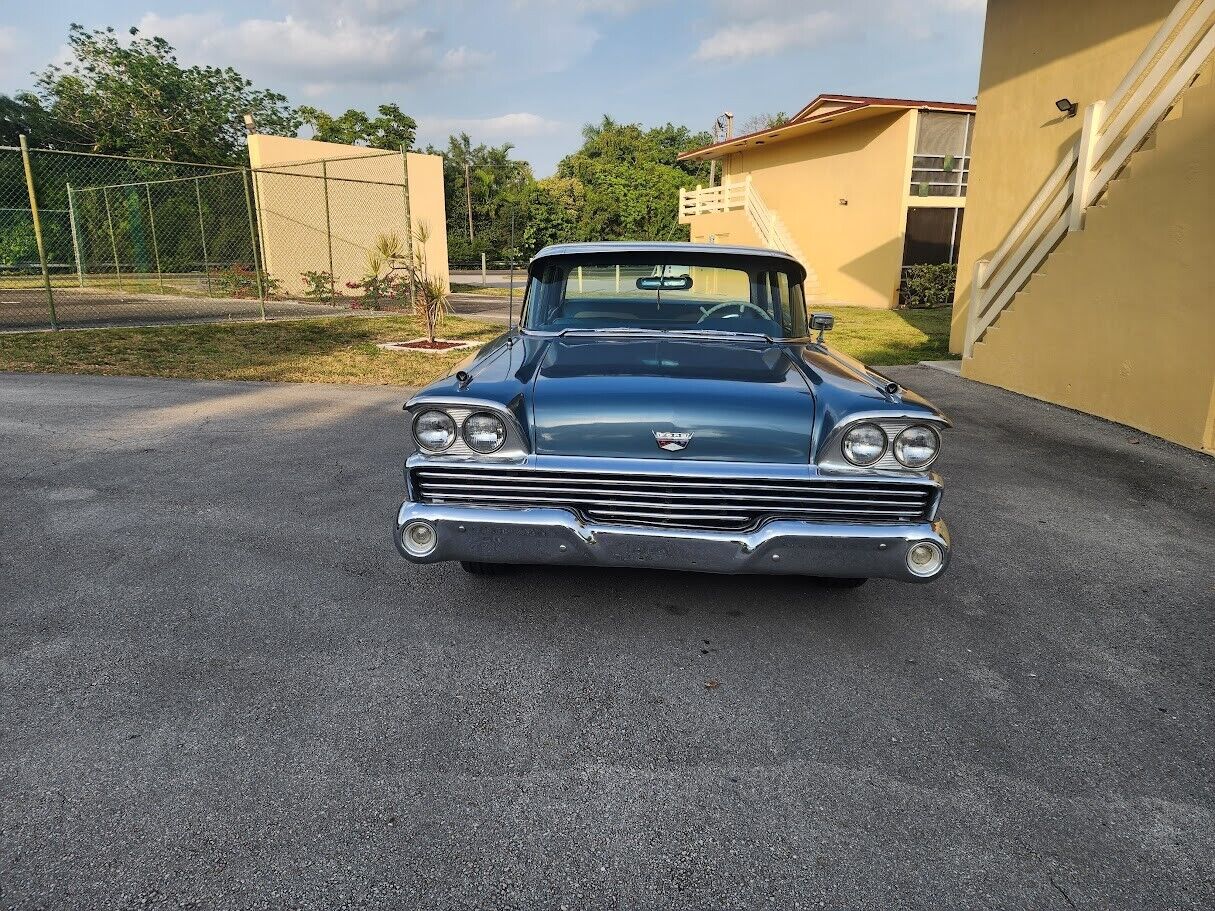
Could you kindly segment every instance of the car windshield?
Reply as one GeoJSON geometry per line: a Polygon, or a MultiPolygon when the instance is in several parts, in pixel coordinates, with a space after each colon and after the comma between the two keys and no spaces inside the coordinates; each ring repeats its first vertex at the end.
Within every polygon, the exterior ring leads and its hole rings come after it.
{"type": "Polygon", "coordinates": [[[540,263],[529,280],[523,320],[524,328],[543,331],[609,330],[700,331],[762,334],[776,339],[806,336],[806,315],[801,283],[795,266],[767,256],[688,256],[689,261],[657,261],[654,257],[598,255],[555,257],[540,263]]]}

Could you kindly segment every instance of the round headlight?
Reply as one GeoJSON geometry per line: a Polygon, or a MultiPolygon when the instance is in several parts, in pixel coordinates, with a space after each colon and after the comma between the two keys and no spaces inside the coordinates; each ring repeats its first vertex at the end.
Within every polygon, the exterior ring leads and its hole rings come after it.
{"type": "Polygon", "coordinates": [[[414,432],[415,438],[421,447],[432,452],[442,451],[450,447],[456,437],[456,427],[454,421],[445,411],[431,410],[420,413],[414,421],[414,432]]]}
{"type": "Polygon", "coordinates": [[[913,425],[903,430],[895,439],[893,450],[896,459],[905,467],[917,469],[925,468],[933,462],[939,453],[940,443],[939,436],[933,428],[923,425],[913,425]]]}
{"type": "Polygon", "coordinates": [[[495,452],[503,446],[506,438],[506,428],[504,423],[498,416],[485,412],[479,412],[471,415],[464,421],[462,431],[463,438],[469,447],[476,452],[484,454],[495,452]]]}
{"type": "Polygon", "coordinates": [[[885,452],[887,441],[886,434],[878,425],[870,423],[862,423],[849,430],[843,438],[843,452],[848,461],[859,466],[867,466],[876,463],[885,452]]]}

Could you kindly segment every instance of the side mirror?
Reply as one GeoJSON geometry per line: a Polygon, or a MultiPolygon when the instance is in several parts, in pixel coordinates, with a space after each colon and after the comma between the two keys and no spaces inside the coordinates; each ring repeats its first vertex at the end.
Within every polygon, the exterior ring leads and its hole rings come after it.
{"type": "Polygon", "coordinates": [[[824,341],[824,335],[825,331],[832,329],[834,325],[834,316],[828,313],[812,313],[810,316],[810,327],[812,331],[817,330],[819,334],[816,342],[821,345],[824,341]]]}

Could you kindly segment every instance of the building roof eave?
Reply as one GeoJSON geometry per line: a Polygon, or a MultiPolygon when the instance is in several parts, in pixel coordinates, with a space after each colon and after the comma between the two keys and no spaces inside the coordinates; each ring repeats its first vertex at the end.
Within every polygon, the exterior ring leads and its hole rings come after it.
{"type": "Polygon", "coordinates": [[[839,95],[819,95],[786,123],[734,137],[682,153],[676,160],[712,160],[740,150],[750,144],[756,144],[756,140],[775,142],[815,132],[814,127],[825,128],[839,120],[839,126],[862,118],[846,116],[859,113],[864,117],[893,111],[922,110],[958,113],[974,113],[976,105],[965,103],[839,95]]]}

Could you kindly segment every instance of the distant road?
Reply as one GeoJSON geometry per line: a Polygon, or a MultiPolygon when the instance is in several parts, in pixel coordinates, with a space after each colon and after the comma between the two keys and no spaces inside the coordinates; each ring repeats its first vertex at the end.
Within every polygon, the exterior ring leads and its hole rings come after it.
{"type": "MultiPolygon", "coordinates": [[[[504,296],[454,293],[449,298],[450,311],[457,316],[507,325],[510,312],[510,299],[504,296]]],[[[522,290],[520,286],[514,300],[514,317],[518,317],[522,302],[522,290]]],[[[458,281],[453,277],[452,281],[458,281]]]]}
{"type": "MultiPolygon", "coordinates": [[[[457,270],[449,273],[449,278],[452,283],[461,284],[470,284],[506,287],[510,284],[510,271],[491,270],[487,273],[485,282],[482,282],[482,275],[480,270],[457,270]]],[[[515,273],[515,282],[521,286],[525,281],[526,276],[525,267],[521,266],[515,273]]]]}

